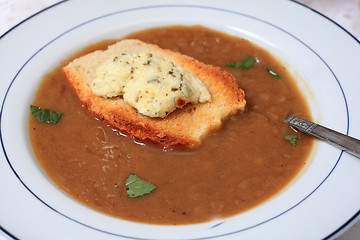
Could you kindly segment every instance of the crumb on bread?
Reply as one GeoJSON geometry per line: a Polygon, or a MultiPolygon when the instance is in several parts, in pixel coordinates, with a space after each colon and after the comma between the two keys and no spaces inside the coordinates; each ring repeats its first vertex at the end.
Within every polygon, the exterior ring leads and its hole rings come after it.
{"type": "Polygon", "coordinates": [[[90,86],[93,92],[99,96],[112,98],[120,96],[140,113],[146,116],[153,117],[166,117],[177,108],[181,108],[188,103],[197,104],[211,101],[211,97],[209,92],[203,83],[192,74],[180,66],[176,66],[172,61],[146,49],[141,49],[141,51],[127,50],[111,57],[96,68],[96,78],[91,82],[90,86]]]}

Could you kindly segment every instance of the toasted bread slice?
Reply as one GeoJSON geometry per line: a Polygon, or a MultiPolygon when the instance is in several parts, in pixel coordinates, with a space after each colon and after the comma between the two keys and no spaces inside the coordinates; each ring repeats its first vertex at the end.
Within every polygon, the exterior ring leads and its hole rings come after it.
{"type": "Polygon", "coordinates": [[[63,68],[66,77],[83,105],[98,118],[103,120],[118,130],[123,131],[134,139],[142,141],[150,140],[165,147],[171,147],[179,145],[192,149],[199,146],[206,135],[211,131],[220,127],[223,120],[244,110],[246,102],[244,92],[239,88],[233,75],[216,67],[202,63],[192,58],[170,50],[162,49],[155,45],[142,42],[142,41],[129,39],[131,40],[123,40],[109,46],[107,50],[99,50],[78,58],[74,60],[63,68]],[[120,97],[112,98],[106,98],[95,95],[89,86],[96,76],[96,69],[100,64],[108,59],[117,55],[124,51],[129,50],[140,51],[145,49],[151,51],[162,56],[177,65],[181,66],[199,79],[204,83],[211,95],[211,102],[194,104],[187,104],[182,108],[176,110],[164,118],[159,118],[147,117],[140,114],[120,97]]]}

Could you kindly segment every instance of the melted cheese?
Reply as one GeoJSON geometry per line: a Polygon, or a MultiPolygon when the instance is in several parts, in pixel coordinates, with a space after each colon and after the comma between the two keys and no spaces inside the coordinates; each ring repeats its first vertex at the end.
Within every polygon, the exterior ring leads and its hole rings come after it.
{"type": "Polygon", "coordinates": [[[152,117],[165,117],[177,108],[181,108],[188,103],[201,103],[211,101],[211,96],[205,85],[197,78],[192,74],[180,66],[175,66],[173,62],[167,60],[150,52],[123,52],[122,54],[106,61],[96,69],[96,77],[93,81],[90,86],[92,90],[96,95],[109,98],[113,97],[122,96],[125,101],[138,110],[141,114],[152,117]]]}

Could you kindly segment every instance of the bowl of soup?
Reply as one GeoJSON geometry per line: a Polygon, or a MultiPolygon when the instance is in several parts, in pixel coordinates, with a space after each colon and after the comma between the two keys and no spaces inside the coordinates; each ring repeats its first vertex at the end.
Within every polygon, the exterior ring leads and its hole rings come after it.
{"type": "MultiPolygon", "coordinates": [[[[5,87],[1,116],[1,129],[4,163],[7,167],[9,185],[19,193],[26,217],[7,220],[4,227],[16,236],[101,239],[229,239],[270,237],[279,238],[298,237],[325,238],[343,225],[333,218],[343,212],[338,219],[350,219],[356,212],[357,205],[349,203],[345,210],[329,212],[337,198],[327,200],[333,194],[343,199],[351,193],[339,193],[339,174],[345,169],[355,170],[357,166],[353,158],[326,144],[291,128],[283,122],[288,114],[296,115],[348,133],[353,120],[350,115],[353,98],[348,97],[346,71],[359,71],[340,68],[328,47],[319,37],[315,37],[296,25],[299,18],[305,16],[326,26],[330,23],[294,2],[283,2],[274,4],[286,5],[295,16],[280,15],[278,20],[272,12],[248,3],[242,11],[238,2],[236,10],[211,4],[154,3],[147,5],[133,3],[119,4],[114,1],[105,5],[90,1],[92,7],[70,20],[61,18],[65,11],[76,11],[83,3],[64,2],[40,14],[5,36],[2,44],[18,32],[24,32],[40,23],[52,29],[45,20],[50,18],[63,19],[63,24],[44,36],[29,40],[31,46],[24,49],[14,70],[8,69],[9,81],[5,87]],[[245,91],[246,107],[244,111],[223,121],[221,128],[210,132],[198,149],[164,148],[152,142],[138,142],[94,116],[82,105],[63,74],[62,68],[74,59],[94,51],[103,49],[121,39],[137,39],[190,56],[202,62],[218,67],[234,76],[239,87],[245,91]],[[126,179],[133,173],[157,187],[149,193],[135,198],[127,196],[126,179]],[[39,122],[30,112],[30,105],[62,112],[62,116],[58,123],[39,122]],[[228,62],[239,62],[248,56],[254,57],[254,63],[246,69],[229,66],[228,62]],[[15,221],[27,222],[31,227],[15,231],[15,221]],[[314,218],[325,222],[324,226],[312,231],[314,218]],[[305,223],[306,232],[297,229],[305,223]],[[43,234],[35,233],[41,227],[43,234]]],[[[272,9],[266,1],[258,1],[272,9]]],[[[344,34],[341,29],[332,34],[344,34]]],[[[15,199],[15,192],[9,199],[15,199]]]]}

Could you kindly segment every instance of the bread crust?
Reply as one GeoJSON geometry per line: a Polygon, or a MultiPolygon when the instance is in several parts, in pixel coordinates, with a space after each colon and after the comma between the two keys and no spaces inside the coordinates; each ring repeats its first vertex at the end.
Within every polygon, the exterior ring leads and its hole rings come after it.
{"type": "Polygon", "coordinates": [[[66,77],[79,99],[87,110],[94,114],[97,118],[103,120],[113,127],[127,134],[137,141],[145,141],[150,140],[165,147],[183,146],[190,149],[197,148],[208,133],[213,130],[219,128],[225,119],[244,110],[246,104],[244,91],[239,88],[233,75],[220,69],[221,68],[205,64],[195,59],[170,50],[162,49],[155,45],[145,43],[139,40],[132,39],[128,40],[123,40],[108,47],[108,50],[99,50],[76,59],[63,68],[66,77]],[[113,57],[123,51],[131,49],[136,50],[145,48],[163,56],[171,61],[176,65],[180,65],[199,79],[205,84],[211,95],[212,102],[194,104],[187,104],[183,108],[175,110],[165,118],[154,118],[142,116],[131,106],[124,101],[121,97],[111,98],[105,98],[95,95],[90,88],[90,84],[94,78],[96,66],[106,59],[113,57]]]}

